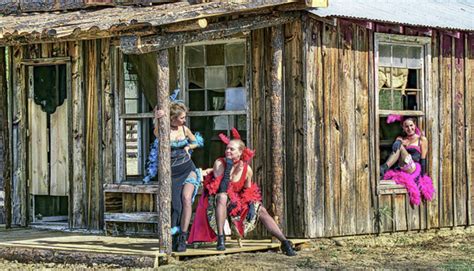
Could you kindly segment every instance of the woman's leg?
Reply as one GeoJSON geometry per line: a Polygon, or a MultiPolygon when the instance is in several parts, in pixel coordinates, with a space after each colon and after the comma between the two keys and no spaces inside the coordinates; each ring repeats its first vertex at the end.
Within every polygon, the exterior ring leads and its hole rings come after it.
{"type": "Polygon", "coordinates": [[[416,166],[411,156],[405,148],[406,147],[401,146],[400,151],[400,155],[399,164],[402,168],[402,170],[406,172],[411,174],[412,173],[416,170],[416,166]]]}
{"type": "Polygon", "coordinates": [[[195,188],[194,184],[186,183],[183,188],[182,195],[182,206],[181,225],[181,229],[183,232],[187,232],[188,230],[191,217],[192,213],[192,199],[195,188]]]}
{"type": "Polygon", "coordinates": [[[216,219],[217,225],[218,235],[223,235],[224,233],[224,227],[225,221],[227,217],[227,201],[228,197],[226,193],[218,193],[216,197],[216,219]]]}
{"type": "Polygon", "coordinates": [[[266,229],[274,236],[281,241],[287,240],[286,239],[286,238],[281,230],[278,226],[275,221],[268,213],[266,209],[263,206],[259,208],[259,217],[266,229]]]}

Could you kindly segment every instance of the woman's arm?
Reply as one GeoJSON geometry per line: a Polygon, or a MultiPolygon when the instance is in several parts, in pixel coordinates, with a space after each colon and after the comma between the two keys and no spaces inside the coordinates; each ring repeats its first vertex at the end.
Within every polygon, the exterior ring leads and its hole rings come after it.
{"type": "Polygon", "coordinates": [[[213,169],[213,173],[215,178],[222,175],[224,172],[224,165],[220,159],[217,159],[214,164],[213,169]]]}
{"type": "Polygon", "coordinates": [[[253,172],[250,166],[248,166],[247,175],[245,182],[244,187],[247,188],[251,187],[252,181],[251,182],[252,178],[253,172]]]}
{"type": "MultiPolygon", "coordinates": [[[[185,134],[185,136],[189,138],[190,142],[197,142],[196,136],[195,136],[187,126],[184,126],[185,134]]],[[[195,149],[201,146],[197,143],[191,143],[188,145],[190,149],[195,149]]]]}
{"type": "Polygon", "coordinates": [[[427,154],[428,150],[428,141],[426,137],[422,136],[421,135],[420,141],[421,139],[421,159],[426,159],[427,154]]]}

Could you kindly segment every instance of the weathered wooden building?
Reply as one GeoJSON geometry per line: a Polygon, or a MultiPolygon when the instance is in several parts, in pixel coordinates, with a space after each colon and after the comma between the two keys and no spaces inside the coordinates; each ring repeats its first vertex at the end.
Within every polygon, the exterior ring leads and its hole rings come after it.
{"type": "MultiPolygon", "coordinates": [[[[403,9],[405,16],[390,16],[393,7],[376,3],[369,4],[329,1],[329,8],[309,9],[304,1],[230,1],[193,4],[182,2],[144,7],[118,6],[98,9],[1,17],[1,93],[8,105],[1,114],[9,119],[3,126],[5,166],[6,210],[12,217],[7,223],[22,225],[64,222],[71,228],[105,229],[115,232],[152,232],[160,218],[156,196],[161,190],[159,182],[142,185],[149,146],[153,139],[153,108],[157,102],[157,89],[180,90],[180,97],[190,108],[188,126],[204,135],[206,147],[193,153],[196,165],[207,167],[224,149],[216,135],[236,126],[257,153],[253,163],[255,180],[262,188],[265,205],[273,212],[289,236],[306,237],[338,236],[473,225],[473,150],[473,85],[472,74],[474,42],[473,7],[462,3],[424,3],[426,10],[403,9]],[[385,122],[386,116],[393,112],[417,117],[430,142],[429,169],[437,190],[435,200],[417,207],[409,206],[405,188],[378,180],[378,167],[393,136],[385,122]],[[445,21],[436,16],[443,13],[451,19],[445,21]]],[[[266,233],[261,229],[254,234],[261,236],[266,233]]]]}

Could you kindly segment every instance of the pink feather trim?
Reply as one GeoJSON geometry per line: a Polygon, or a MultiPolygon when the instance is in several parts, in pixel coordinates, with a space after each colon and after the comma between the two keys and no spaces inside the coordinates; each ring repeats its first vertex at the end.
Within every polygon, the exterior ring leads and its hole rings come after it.
{"type": "Polygon", "coordinates": [[[416,170],[411,174],[405,172],[400,170],[394,170],[392,169],[387,171],[384,176],[384,180],[394,180],[398,184],[405,186],[409,195],[410,199],[410,203],[413,205],[419,205],[421,201],[420,191],[417,186],[415,182],[416,176],[420,175],[421,169],[420,165],[416,163],[416,170]]]}
{"type": "Polygon", "coordinates": [[[435,191],[432,180],[429,176],[425,175],[424,176],[420,176],[418,183],[418,186],[421,194],[427,201],[431,201],[434,197],[435,191]]]}
{"type": "Polygon", "coordinates": [[[390,124],[391,123],[398,122],[402,122],[404,119],[405,118],[401,115],[391,114],[387,117],[386,123],[390,124]]]}

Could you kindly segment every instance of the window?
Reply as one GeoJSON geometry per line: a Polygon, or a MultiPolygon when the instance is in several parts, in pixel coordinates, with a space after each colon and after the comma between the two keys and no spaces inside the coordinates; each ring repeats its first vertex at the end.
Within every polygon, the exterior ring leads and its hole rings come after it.
{"type": "Polygon", "coordinates": [[[120,141],[122,153],[125,164],[122,170],[120,181],[142,181],[145,175],[145,166],[149,151],[149,147],[154,139],[153,130],[153,115],[151,112],[156,102],[156,53],[139,55],[123,55],[120,70],[121,76],[120,89],[121,97],[119,110],[120,130],[122,140],[120,141]]]}
{"type": "Polygon", "coordinates": [[[188,125],[193,132],[200,132],[205,140],[205,147],[193,153],[193,161],[200,167],[211,167],[214,160],[223,154],[225,147],[218,137],[219,133],[229,134],[230,129],[234,127],[238,129],[245,142],[247,132],[247,91],[245,87],[245,40],[235,40],[230,41],[202,44],[184,45],[184,64],[183,75],[185,90],[185,100],[190,110],[188,125]]]}
{"type": "Polygon", "coordinates": [[[386,160],[391,151],[391,145],[396,137],[403,132],[399,123],[386,124],[386,119],[389,114],[394,114],[418,117],[418,124],[421,128],[423,124],[421,117],[424,116],[425,106],[424,101],[428,86],[428,70],[430,50],[430,38],[382,34],[377,33],[375,36],[375,43],[376,87],[377,91],[376,100],[377,108],[376,112],[379,126],[377,135],[379,150],[379,158],[380,164],[386,160]]]}

